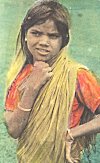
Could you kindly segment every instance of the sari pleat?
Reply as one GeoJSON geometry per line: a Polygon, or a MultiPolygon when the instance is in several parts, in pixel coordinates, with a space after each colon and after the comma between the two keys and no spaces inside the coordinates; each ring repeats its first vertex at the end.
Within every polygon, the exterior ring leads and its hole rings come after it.
{"type": "Polygon", "coordinates": [[[52,163],[66,163],[65,153],[66,153],[65,145],[64,134],[69,126],[69,121],[70,113],[72,108],[73,100],[75,95],[75,91],[77,75],[77,71],[78,69],[84,67],[72,61],[68,61],[68,60],[64,52],[61,52],[61,53],[54,64],[52,66],[53,76],[42,88],[39,93],[38,97],[37,97],[30,115],[28,123],[23,133],[19,139],[17,154],[20,161],[20,163],[52,163]]]}

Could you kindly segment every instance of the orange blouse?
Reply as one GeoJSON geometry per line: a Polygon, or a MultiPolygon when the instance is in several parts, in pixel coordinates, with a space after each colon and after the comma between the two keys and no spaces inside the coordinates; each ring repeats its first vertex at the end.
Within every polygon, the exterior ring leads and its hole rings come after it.
{"type": "MultiPolygon", "coordinates": [[[[81,68],[78,72],[77,79],[76,90],[74,99],[73,104],[73,105],[70,117],[70,128],[72,128],[78,125],[79,125],[80,121],[82,115],[84,110],[84,106],[86,106],[94,113],[100,104],[100,84],[99,86],[95,78],[89,71],[82,69],[81,68]]],[[[18,103],[20,99],[19,100],[20,95],[18,89],[17,89],[19,85],[25,77],[26,77],[31,73],[32,69],[33,68],[31,64],[28,64],[19,74],[16,78],[14,82],[12,84],[9,90],[8,91],[5,104],[6,108],[6,110],[8,110],[12,111],[17,108],[18,103]]]]}

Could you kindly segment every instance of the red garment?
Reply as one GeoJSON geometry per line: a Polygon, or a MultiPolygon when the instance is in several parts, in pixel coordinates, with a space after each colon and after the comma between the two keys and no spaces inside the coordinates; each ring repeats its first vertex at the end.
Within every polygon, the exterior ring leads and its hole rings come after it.
{"type": "MultiPolygon", "coordinates": [[[[77,78],[76,91],[75,95],[72,109],[70,117],[70,128],[72,128],[78,125],[79,125],[80,121],[82,115],[84,110],[84,106],[86,106],[94,113],[97,108],[100,104],[100,87],[97,82],[95,78],[89,71],[82,69],[81,68],[78,72],[77,78]]],[[[6,104],[6,110],[10,110],[12,111],[17,108],[18,103],[20,99],[20,95],[17,88],[24,78],[28,76],[31,72],[33,67],[32,66],[31,64],[28,64],[19,74],[15,80],[12,84],[9,90],[8,91],[7,98],[6,96],[6,101],[5,106],[6,104]]]]}

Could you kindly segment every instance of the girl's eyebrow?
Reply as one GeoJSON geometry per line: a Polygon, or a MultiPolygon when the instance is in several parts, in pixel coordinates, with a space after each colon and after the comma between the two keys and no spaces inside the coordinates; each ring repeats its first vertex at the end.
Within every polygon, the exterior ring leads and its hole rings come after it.
{"type": "Polygon", "coordinates": [[[47,34],[54,35],[60,35],[60,33],[58,32],[50,32],[47,34]]]}
{"type": "Polygon", "coordinates": [[[36,33],[43,34],[43,32],[39,30],[34,29],[29,32],[33,33],[32,32],[36,33]]]}
{"type": "Polygon", "coordinates": [[[31,29],[31,31],[35,31],[40,32],[42,31],[39,29],[31,29]]]}
{"type": "MultiPolygon", "coordinates": [[[[47,32],[47,35],[55,35],[59,36],[60,34],[60,33],[56,31],[57,32],[54,31],[50,31],[52,32],[47,32]]],[[[43,34],[44,32],[39,29],[31,29],[31,32],[37,32],[43,34]]]]}

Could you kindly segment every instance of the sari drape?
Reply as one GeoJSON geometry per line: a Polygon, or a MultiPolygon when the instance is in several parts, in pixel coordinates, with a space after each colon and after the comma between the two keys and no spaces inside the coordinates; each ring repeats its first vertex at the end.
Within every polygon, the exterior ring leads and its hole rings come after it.
{"type": "Polygon", "coordinates": [[[64,134],[69,126],[69,122],[70,114],[72,107],[74,97],[75,93],[75,89],[77,76],[77,70],[80,68],[84,68],[84,66],[68,60],[65,54],[65,52],[61,52],[61,53],[54,64],[52,65],[53,77],[44,85],[40,91],[38,96],[34,104],[32,111],[31,111],[28,123],[24,131],[20,137],[19,140],[17,153],[19,160],[19,162],[24,163],[65,163],[66,161],[66,152],[65,145],[64,134]]]}

